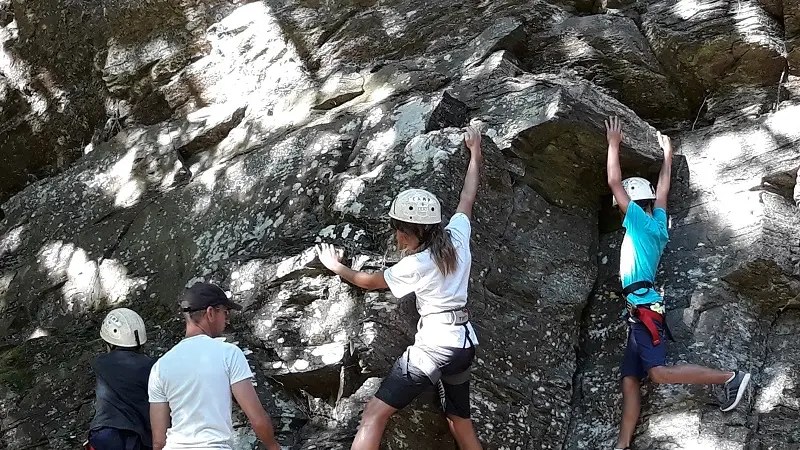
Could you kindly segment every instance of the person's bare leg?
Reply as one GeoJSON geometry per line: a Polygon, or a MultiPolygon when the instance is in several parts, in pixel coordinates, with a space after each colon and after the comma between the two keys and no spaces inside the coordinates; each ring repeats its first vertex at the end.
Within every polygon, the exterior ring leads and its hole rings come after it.
{"type": "Polygon", "coordinates": [[[640,382],[638,378],[634,376],[629,376],[622,379],[622,386],[623,400],[621,425],[617,444],[617,448],[623,449],[630,446],[639,416],[641,405],[640,382]]]}
{"type": "Polygon", "coordinates": [[[476,435],[472,421],[466,418],[462,418],[457,416],[448,414],[447,417],[451,432],[456,440],[460,450],[482,450],[482,447],[476,435]]]}
{"type": "Polygon", "coordinates": [[[377,398],[373,397],[366,406],[362,416],[361,423],[350,450],[378,450],[380,445],[381,439],[388,420],[397,410],[384,402],[377,398]]]}
{"type": "Polygon", "coordinates": [[[663,366],[654,367],[648,370],[648,375],[653,382],[659,384],[724,384],[734,376],[733,372],[722,371],[692,364],[687,364],[683,365],[663,366]]]}

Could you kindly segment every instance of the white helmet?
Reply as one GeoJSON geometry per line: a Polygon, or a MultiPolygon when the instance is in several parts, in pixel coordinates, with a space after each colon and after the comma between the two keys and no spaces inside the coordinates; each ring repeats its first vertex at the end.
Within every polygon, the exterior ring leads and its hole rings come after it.
{"type": "Polygon", "coordinates": [[[397,195],[390,206],[389,217],[400,221],[418,224],[437,224],[442,221],[441,206],[436,196],[426,190],[418,189],[408,189],[397,195]]]}
{"type": "Polygon", "coordinates": [[[145,343],[147,340],[144,322],[140,316],[132,310],[125,308],[119,308],[113,310],[107,314],[102,324],[100,333],[101,338],[109,344],[119,347],[136,347],[145,343]]]}
{"type": "MultiPolygon", "coordinates": [[[[631,177],[622,181],[623,188],[628,195],[631,201],[646,200],[655,200],[656,196],[655,188],[653,186],[648,180],[640,177],[631,177]]],[[[613,206],[617,206],[618,202],[614,196],[613,201],[613,206]]]]}

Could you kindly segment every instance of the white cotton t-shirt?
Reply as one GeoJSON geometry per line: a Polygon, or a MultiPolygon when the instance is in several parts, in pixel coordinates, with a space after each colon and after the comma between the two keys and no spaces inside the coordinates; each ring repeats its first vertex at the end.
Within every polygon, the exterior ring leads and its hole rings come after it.
{"type": "MultiPolygon", "coordinates": [[[[406,256],[393,266],[384,272],[384,277],[393,295],[399,298],[414,292],[416,296],[416,305],[420,316],[463,308],[467,303],[467,294],[471,263],[470,241],[471,227],[469,219],[464,213],[456,213],[446,227],[456,251],[458,262],[454,272],[445,277],[436,265],[429,250],[406,256]]],[[[440,323],[434,320],[427,320],[419,330],[415,338],[416,343],[431,346],[462,348],[470,347],[470,339],[474,346],[479,343],[471,324],[457,326],[440,323]]]]}
{"type": "Polygon", "coordinates": [[[184,339],[157,361],[151,371],[148,384],[149,403],[169,403],[171,414],[171,426],[168,430],[165,450],[231,449],[233,432],[231,415],[232,395],[230,386],[253,376],[244,354],[237,346],[205,335],[199,335],[184,339]]]}

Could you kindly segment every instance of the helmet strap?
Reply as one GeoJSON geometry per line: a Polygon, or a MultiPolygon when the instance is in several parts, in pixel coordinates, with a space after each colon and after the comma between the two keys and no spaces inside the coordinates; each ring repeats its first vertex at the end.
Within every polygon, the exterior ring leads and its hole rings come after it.
{"type": "Polygon", "coordinates": [[[141,346],[140,338],[139,335],[138,330],[134,330],[134,335],[137,346],[141,346]]]}

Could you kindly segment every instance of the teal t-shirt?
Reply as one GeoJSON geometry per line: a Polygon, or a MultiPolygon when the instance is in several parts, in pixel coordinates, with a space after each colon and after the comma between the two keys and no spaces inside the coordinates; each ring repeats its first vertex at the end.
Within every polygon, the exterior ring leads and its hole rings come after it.
{"type": "MultiPolygon", "coordinates": [[[[666,211],[662,208],[655,208],[651,217],[637,203],[630,202],[622,225],[626,230],[621,247],[620,268],[620,276],[623,288],[635,282],[642,281],[655,282],[655,277],[660,259],[668,240],[667,219],[666,211]]],[[[641,289],[635,292],[642,295],[629,294],[627,300],[633,304],[645,304],[659,302],[663,299],[655,289],[641,289]]]]}

